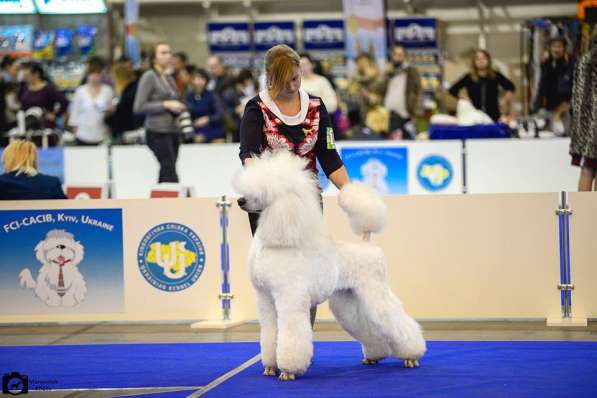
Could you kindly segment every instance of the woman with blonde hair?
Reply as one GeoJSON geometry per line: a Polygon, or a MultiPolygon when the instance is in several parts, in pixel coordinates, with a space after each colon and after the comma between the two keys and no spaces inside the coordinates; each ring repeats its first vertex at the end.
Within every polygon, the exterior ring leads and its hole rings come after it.
{"type": "Polygon", "coordinates": [[[493,68],[492,63],[492,59],[490,53],[482,49],[476,49],[471,60],[471,72],[465,75],[449,89],[449,93],[453,96],[459,99],[466,99],[471,101],[475,108],[484,112],[488,115],[496,122],[500,121],[502,115],[499,102],[500,88],[505,92],[503,97],[502,106],[505,112],[504,116],[509,116],[509,110],[515,87],[511,81],[498,71],[493,68]]]}
{"type": "Polygon", "coordinates": [[[58,178],[51,176],[44,175],[38,172],[37,149],[34,143],[22,140],[18,140],[13,142],[5,148],[2,154],[2,161],[4,174],[0,175],[0,200],[31,200],[54,199],[66,199],[60,182],[58,178]]]}

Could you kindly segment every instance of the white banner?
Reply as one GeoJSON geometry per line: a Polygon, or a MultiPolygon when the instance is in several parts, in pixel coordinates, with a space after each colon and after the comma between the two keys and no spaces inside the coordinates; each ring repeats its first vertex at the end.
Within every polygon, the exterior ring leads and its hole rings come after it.
{"type": "Polygon", "coordinates": [[[555,139],[509,140],[505,139],[495,140],[466,140],[467,158],[466,165],[468,193],[498,193],[539,192],[576,191],[580,172],[578,168],[570,165],[569,139],[555,139]]]}

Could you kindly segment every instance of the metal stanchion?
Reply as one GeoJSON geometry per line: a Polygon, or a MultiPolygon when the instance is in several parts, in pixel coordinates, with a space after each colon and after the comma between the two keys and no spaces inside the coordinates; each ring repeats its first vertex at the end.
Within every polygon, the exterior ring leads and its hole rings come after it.
{"type": "Polygon", "coordinates": [[[227,321],[230,320],[231,302],[234,297],[231,291],[229,279],[230,263],[228,238],[227,234],[228,230],[228,210],[231,205],[227,200],[226,196],[224,194],[216,205],[220,211],[220,225],[222,233],[221,250],[221,266],[222,276],[221,293],[218,295],[222,303],[223,320],[227,321]]]}
{"type": "Polygon", "coordinates": [[[547,322],[548,326],[587,326],[587,320],[585,319],[572,317],[572,292],[574,288],[571,277],[570,246],[570,217],[573,213],[568,204],[567,192],[562,191],[560,195],[560,202],[556,212],[559,222],[559,243],[560,265],[560,283],[556,286],[560,290],[561,308],[561,318],[548,318],[547,322]]]}
{"type": "Polygon", "coordinates": [[[247,321],[241,320],[232,321],[231,314],[231,304],[234,297],[231,291],[230,280],[229,276],[230,270],[230,250],[228,237],[229,215],[229,211],[231,204],[227,199],[224,194],[216,204],[220,212],[219,221],[221,232],[220,256],[222,276],[221,285],[221,291],[218,297],[221,301],[222,311],[222,320],[205,320],[191,324],[191,328],[208,329],[225,329],[245,323],[247,321]]]}

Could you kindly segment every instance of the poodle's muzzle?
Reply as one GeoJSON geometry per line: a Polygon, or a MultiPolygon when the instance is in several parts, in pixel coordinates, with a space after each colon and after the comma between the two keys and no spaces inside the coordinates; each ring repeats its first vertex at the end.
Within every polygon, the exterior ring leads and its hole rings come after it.
{"type": "Polygon", "coordinates": [[[245,211],[248,212],[253,213],[257,213],[261,212],[261,209],[255,209],[250,207],[249,204],[248,200],[244,197],[241,197],[237,199],[237,202],[240,208],[245,211]]]}

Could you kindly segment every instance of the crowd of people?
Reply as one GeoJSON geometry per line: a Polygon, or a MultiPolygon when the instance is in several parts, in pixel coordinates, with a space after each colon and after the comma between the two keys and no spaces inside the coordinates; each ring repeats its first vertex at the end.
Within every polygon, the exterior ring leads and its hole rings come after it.
{"type": "MultiPolygon", "coordinates": [[[[163,89],[169,102],[166,106],[171,114],[189,113],[191,126],[180,139],[186,143],[238,142],[240,122],[246,103],[262,89],[263,79],[249,69],[231,70],[219,56],[208,57],[204,65],[193,65],[185,52],[173,52],[166,43],[158,43],[153,50],[167,47],[168,52],[151,58],[145,68],[135,69],[128,59],[122,58],[109,68],[101,57],[93,56],[88,59],[82,83],[69,98],[52,83],[41,64],[34,62],[22,62],[9,56],[3,57],[0,73],[0,134],[4,135],[18,124],[16,113],[34,108],[43,114],[43,127],[55,128],[57,124],[74,134],[76,145],[95,145],[107,142],[122,143],[124,133],[144,127],[144,118],[151,119],[147,141],[151,141],[156,118],[151,108],[134,108],[135,98],[149,89],[163,89]],[[160,79],[153,79],[154,84],[139,84],[145,72],[160,69],[160,79]]],[[[418,132],[414,122],[423,113],[421,79],[417,70],[409,61],[407,49],[399,45],[391,48],[387,65],[382,69],[368,53],[356,57],[354,75],[340,88],[320,62],[307,53],[301,53],[302,87],[310,94],[321,97],[328,110],[336,139],[416,139],[418,132]]],[[[496,122],[509,122],[513,119],[512,104],[515,88],[514,83],[493,67],[491,53],[480,49],[471,58],[470,71],[452,85],[447,92],[456,99],[466,99],[496,122]]],[[[553,115],[552,129],[563,136],[570,120],[570,102],[575,59],[568,53],[565,39],[555,38],[549,42],[549,56],[541,66],[541,75],[532,109],[534,113],[546,110],[553,115]]]]}

